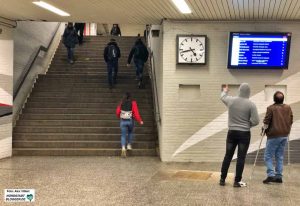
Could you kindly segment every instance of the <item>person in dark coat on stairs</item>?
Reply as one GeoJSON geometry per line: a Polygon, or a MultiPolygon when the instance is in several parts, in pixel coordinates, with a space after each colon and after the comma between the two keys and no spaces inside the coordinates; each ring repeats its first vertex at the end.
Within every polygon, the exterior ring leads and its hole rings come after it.
{"type": "Polygon", "coordinates": [[[142,125],[144,124],[141,117],[140,116],[136,100],[132,100],[130,92],[126,92],[121,102],[117,107],[116,112],[117,117],[120,119],[121,135],[121,144],[122,148],[121,152],[121,156],[126,157],[126,136],[128,132],[127,146],[127,150],[132,150],[133,131],[134,127],[134,119],[142,125]]]}
{"type": "Polygon", "coordinates": [[[140,37],[135,43],[134,47],[131,50],[128,59],[127,66],[129,67],[131,63],[132,57],[134,60],[134,62],[136,70],[136,80],[140,80],[139,81],[138,85],[140,89],[141,88],[143,81],[142,83],[143,77],[143,70],[145,62],[148,60],[149,53],[146,46],[145,45],[141,39],[140,37]]]}
{"type": "Polygon", "coordinates": [[[73,23],[69,22],[66,28],[65,29],[63,36],[63,44],[66,46],[68,54],[68,59],[69,63],[73,64],[74,62],[74,55],[75,45],[78,44],[78,37],[76,32],[73,26],[73,23]]]}
{"type": "Polygon", "coordinates": [[[83,36],[85,25],[85,23],[75,23],[74,28],[75,26],[75,28],[77,35],[79,31],[79,39],[78,37],[79,41],[79,45],[81,45],[83,42],[83,36]]]}
{"type": "Polygon", "coordinates": [[[113,26],[110,33],[112,36],[121,36],[121,32],[120,28],[118,24],[113,24],[113,26]]]}
{"type": "Polygon", "coordinates": [[[119,48],[117,44],[115,39],[111,39],[109,43],[107,45],[104,50],[104,59],[107,64],[108,78],[109,88],[112,89],[114,84],[118,83],[117,82],[118,64],[118,60],[121,56],[121,53],[119,48]]]}

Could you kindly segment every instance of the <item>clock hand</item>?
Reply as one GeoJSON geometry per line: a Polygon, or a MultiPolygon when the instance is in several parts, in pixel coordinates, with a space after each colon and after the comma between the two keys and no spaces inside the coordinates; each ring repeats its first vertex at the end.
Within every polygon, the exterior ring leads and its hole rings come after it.
{"type": "MultiPolygon", "coordinates": [[[[193,52],[190,48],[189,50],[185,50],[180,52],[180,53],[184,53],[192,51],[193,52]]],[[[195,50],[194,48],[193,50],[195,50]]]]}
{"type": "Polygon", "coordinates": [[[192,49],[190,46],[190,51],[192,51],[194,56],[196,56],[196,53],[193,51],[196,49],[192,49]]]}

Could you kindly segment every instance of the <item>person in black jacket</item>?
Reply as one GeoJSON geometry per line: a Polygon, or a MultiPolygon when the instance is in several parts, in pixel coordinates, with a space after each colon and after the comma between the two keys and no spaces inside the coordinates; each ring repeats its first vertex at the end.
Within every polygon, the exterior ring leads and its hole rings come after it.
{"type": "Polygon", "coordinates": [[[144,64],[147,60],[149,54],[147,48],[144,44],[142,40],[139,37],[135,43],[134,47],[131,50],[128,59],[127,66],[129,67],[131,63],[132,58],[134,59],[134,63],[136,68],[136,80],[140,80],[139,81],[138,85],[140,89],[142,85],[143,76],[143,72],[144,64]]]}
{"type": "Polygon", "coordinates": [[[78,36],[79,41],[79,45],[81,45],[83,42],[83,35],[84,31],[85,23],[75,23],[74,28],[75,26],[75,28],[77,35],[79,30],[79,38],[78,36]]]}
{"type": "Polygon", "coordinates": [[[66,46],[68,54],[68,59],[69,63],[73,64],[74,62],[74,53],[75,45],[78,44],[78,37],[76,32],[73,26],[73,23],[69,22],[66,28],[65,29],[63,36],[63,44],[66,46]]]}
{"type": "Polygon", "coordinates": [[[104,59],[107,64],[108,76],[109,89],[113,88],[113,85],[117,83],[117,79],[118,67],[118,60],[121,56],[120,50],[117,44],[115,39],[111,39],[109,43],[107,45],[104,50],[104,59]],[[112,74],[114,71],[114,75],[112,74]]]}
{"type": "Polygon", "coordinates": [[[113,26],[110,33],[112,36],[121,36],[121,32],[118,24],[113,24],[113,26]]]}

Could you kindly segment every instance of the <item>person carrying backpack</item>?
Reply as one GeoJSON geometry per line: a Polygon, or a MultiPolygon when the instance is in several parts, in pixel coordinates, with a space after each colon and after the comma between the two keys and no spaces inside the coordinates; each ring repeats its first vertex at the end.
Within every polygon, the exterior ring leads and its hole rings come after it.
{"type": "Polygon", "coordinates": [[[147,48],[144,44],[142,40],[139,38],[135,43],[134,47],[131,50],[128,59],[127,66],[129,67],[133,56],[134,58],[134,62],[136,69],[136,80],[139,80],[139,85],[138,83],[139,89],[142,85],[143,73],[144,64],[148,59],[149,52],[148,52],[147,48]]]}
{"type": "Polygon", "coordinates": [[[113,26],[110,33],[112,36],[121,36],[121,32],[120,28],[118,24],[113,24],[113,26]]]}
{"type": "Polygon", "coordinates": [[[65,29],[63,36],[63,44],[66,46],[68,54],[68,59],[69,63],[73,64],[74,62],[74,55],[75,45],[78,44],[78,37],[76,32],[73,26],[73,23],[71,22],[70,21],[65,29]]]}
{"type": "Polygon", "coordinates": [[[134,119],[142,125],[143,125],[143,122],[141,117],[140,116],[136,100],[132,100],[130,92],[126,92],[121,102],[117,107],[116,112],[116,116],[120,119],[121,137],[121,144],[122,148],[121,151],[121,155],[126,158],[126,136],[128,132],[127,146],[127,150],[132,150],[133,131],[134,127],[134,119]]]}
{"type": "Polygon", "coordinates": [[[109,88],[112,89],[114,84],[118,83],[117,82],[118,64],[118,60],[121,56],[120,50],[117,44],[115,39],[111,39],[109,43],[107,45],[104,50],[104,59],[107,64],[108,78],[109,88]]]}

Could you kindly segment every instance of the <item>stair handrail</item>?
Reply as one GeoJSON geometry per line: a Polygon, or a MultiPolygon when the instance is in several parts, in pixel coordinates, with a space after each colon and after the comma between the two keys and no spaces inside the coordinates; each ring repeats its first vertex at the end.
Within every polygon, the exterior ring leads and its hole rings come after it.
{"type": "MultiPolygon", "coordinates": [[[[150,66],[148,69],[149,76],[152,81],[151,82],[152,89],[152,93],[154,96],[153,100],[154,108],[155,121],[160,124],[161,124],[161,117],[159,103],[157,87],[155,67],[155,60],[150,39],[150,35],[149,34],[145,37],[146,39],[148,48],[150,52],[150,66]]],[[[148,32],[151,31],[151,29],[149,29],[148,32]]],[[[147,30],[146,33],[147,35],[147,30]]]]}
{"type": "Polygon", "coordinates": [[[46,52],[47,52],[51,45],[60,27],[61,23],[62,22],[59,22],[47,46],[40,45],[31,55],[24,69],[19,78],[14,86],[13,99],[14,101],[17,96],[19,92],[22,87],[25,80],[36,60],[38,56],[41,51],[46,52]]]}
{"type": "Polygon", "coordinates": [[[17,26],[17,21],[13,19],[5,18],[7,17],[0,16],[0,25],[10,28],[16,28],[17,26]]]}

